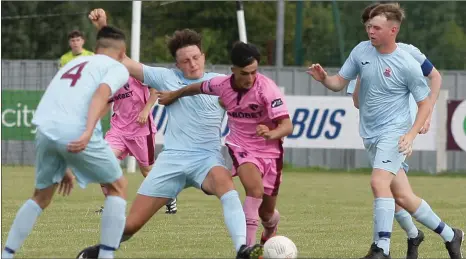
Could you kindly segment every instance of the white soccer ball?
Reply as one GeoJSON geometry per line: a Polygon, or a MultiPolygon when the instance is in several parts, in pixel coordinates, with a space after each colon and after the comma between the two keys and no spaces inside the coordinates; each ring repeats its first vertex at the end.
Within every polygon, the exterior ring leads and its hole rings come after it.
{"type": "Polygon", "coordinates": [[[263,250],[263,259],[276,259],[278,258],[283,259],[296,259],[298,255],[298,251],[296,246],[293,241],[288,238],[284,236],[274,236],[267,241],[264,245],[263,250]]]}

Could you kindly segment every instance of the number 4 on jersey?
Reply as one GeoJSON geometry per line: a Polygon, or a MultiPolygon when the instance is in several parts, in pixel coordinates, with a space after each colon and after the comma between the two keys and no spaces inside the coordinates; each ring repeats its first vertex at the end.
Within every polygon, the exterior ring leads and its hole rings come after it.
{"type": "Polygon", "coordinates": [[[79,64],[73,67],[67,71],[62,75],[60,79],[70,79],[72,80],[70,86],[70,87],[74,87],[77,82],[80,78],[81,76],[81,72],[84,68],[88,61],[80,63],[79,64]]]}

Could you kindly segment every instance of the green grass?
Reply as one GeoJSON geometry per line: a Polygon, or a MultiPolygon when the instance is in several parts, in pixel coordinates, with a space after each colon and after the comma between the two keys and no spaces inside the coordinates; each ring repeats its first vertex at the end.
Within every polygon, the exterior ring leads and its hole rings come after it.
{"type": "MultiPolygon", "coordinates": [[[[300,257],[329,258],[357,258],[366,254],[371,242],[372,232],[372,197],[369,185],[369,176],[361,173],[333,172],[320,172],[313,170],[308,174],[299,172],[285,172],[278,203],[281,216],[279,234],[287,236],[295,242],[298,248],[300,257]]],[[[161,211],[136,235],[130,240],[122,244],[117,256],[123,258],[233,258],[235,254],[227,231],[224,225],[220,202],[215,198],[204,195],[195,189],[191,188],[184,191],[179,197],[179,212],[175,215],[166,215],[161,211]]],[[[103,198],[98,185],[90,185],[85,191],[77,187],[70,197],[55,197],[51,206],[42,214],[33,231],[17,254],[17,258],[74,258],[81,249],[98,242],[100,217],[93,212],[103,204],[103,198]]],[[[426,200],[444,221],[456,227],[466,229],[466,177],[453,177],[414,176],[410,178],[415,192],[426,200]]],[[[2,167],[2,248],[16,213],[23,202],[32,195],[34,180],[32,167],[2,167]]],[[[417,224],[426,234],[426,240],[420,248],[420,257],[425,258],[444,258],[448,257],[441,238],[421,225],[417,224]]],[[[392,258],[402,258],[406,248],[405,234],[395,222],[392,238],[392,258]]],[[[143,178],[138,174],[127,174],[129,181],[129,206],[143,178]]],[[[237,178],[235,182],[244,200],[244,193],[237,178]]]]}

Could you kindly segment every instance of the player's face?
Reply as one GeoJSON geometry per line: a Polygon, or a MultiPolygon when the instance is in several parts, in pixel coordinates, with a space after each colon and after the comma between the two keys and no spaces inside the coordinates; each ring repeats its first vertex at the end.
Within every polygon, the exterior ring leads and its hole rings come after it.
{"type": "Polygon", "coordinates": [[[204,73],[205,57],[201,50],[197,46],[193,45],[178,49],[176,53],[176,64],[179,69],[183,72],[185,78],[190,79],[198,79],[202,77],[204,73]]]}
{"type": "Polygon", "coordinates": [[[381,46],[386,44],[395,36],[397,28],[393,22],[387,20],[385,16],[380,15],[373,18],[368,21],[368,26],[365,27],[368,33],[369,38],[373,46],[378,47],[376,46],[381,46]]]}
{"type": "Polygon", "coordinates": [[[80,52],[82,49],[84,43],[84,39],[81,37],[74,37],[76,38],[71,38],[69,41],[70,48],[71,48],[73,52],[80,52]]]}
{"type": "Polygon", "coordinates": [[[240,67],[234,67],[233,66],[232,71],[234,74],[235,81],[235,85],[237,88],[246,89],[250,89],[253,85],[255,81],[257,72],[258,64],[256,60],[252,63],[252,64],[242,68],[240,67]]]}

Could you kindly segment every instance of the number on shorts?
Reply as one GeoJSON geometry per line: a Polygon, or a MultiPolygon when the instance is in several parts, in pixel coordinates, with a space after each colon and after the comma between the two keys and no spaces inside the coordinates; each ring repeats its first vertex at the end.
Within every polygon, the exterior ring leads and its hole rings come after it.
{"type": "Polygon", "coordinates": [[[60,79],[70,79],[72,80],[70,86],[70,87],[74,87],[77,82],[80,78],[81,76],[81,72],[84,68],[88,61],[80,63],[79,64],[73,67],[63,74],[60,79]],[[77,71],[75,72],[73,71],[77,69],[77,71]]]}

